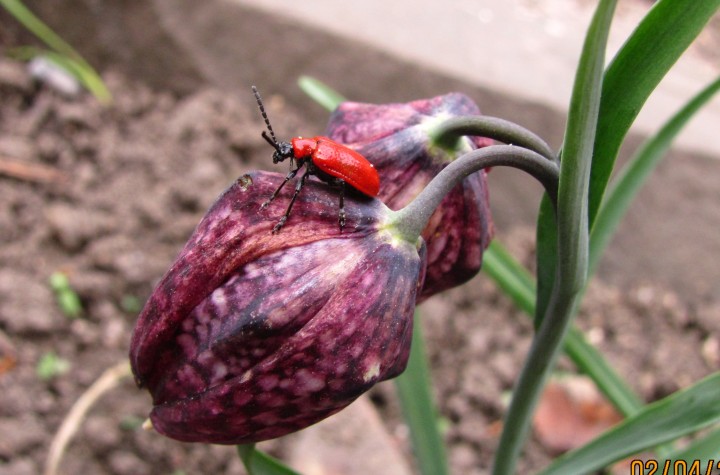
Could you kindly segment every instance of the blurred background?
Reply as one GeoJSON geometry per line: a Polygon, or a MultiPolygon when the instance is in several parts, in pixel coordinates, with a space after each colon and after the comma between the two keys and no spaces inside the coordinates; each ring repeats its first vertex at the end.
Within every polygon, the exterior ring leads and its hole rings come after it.
{"type": "MultiPolygon", "coordinates": [[[[249,87],[258,85],[280,137],[321,133],[329,114],[297,88],[298,76],[309,75],[326,83],[352,101],[401,102],[457,91],[470,95],[485,114],[512,120],[541,135],[556,149],[562,142],[565,115],[583,35],[596,2],[589,0],[420,0],[345,2],[326,0],[287,3],[279,0],[26,0],[26,4],[101,73],[114,97],[113,107],[104,108],[86,94],[64,96],[32,80],[23,64],[3,57],[0,67],[0,161],[36,171],[30,178],[4,172],[0,177],[0,466],[0,472],[16,475],[39,473],[52,435],[74,400],[108,367],[125,358],[129,333],[142,303],[214,198],[239,175],[252,168],[272,169],[269,150],[258,134],[264,129],[249,87]],[[55,272],[66,274],[83,310],[72,317],[57,306],[58,294],[46,281],[55,272]],[[67,365],[39,374],[37,363],[50,353],[67,365]]],[[[720,99],[716,98],[689,126],[632,207],[601,265],[598,285],[591,291],[580,322],[645,399],[659,398],[720,366],[720,238],[720,99]]],[[[481,276],[470,285],[424,304],[433,362],[438,373],[438,394],[450,444],[450,459],[456,473],[485,474],[496,443],[504,393],[511,388],[531,334],[529,323],[481,276]]],[[[149,399],[128,381],[88,418],[63,466],[66,473],[115,474],[172,473],[244,473],[231,448],[183,445],[137,430],[149,408],[149,399]]],[[[390,387],[381,387],[355,407],[356,415],[287,442],[269,443],[268,449],[301,465],[307,473],[411,473],[407,440],[390,387]],[[355,472],[336,453],[334,462],[307,460],[336,438],[364,451],[366,463],[355,472]]],[[[720,20],[717,16],[654,93],[622,150],[624,159],[692,96],[720,74],[720,20]]],[[[488,177],[498,239],[530,266],[533,261],[533,229],[542,189],[518,171],[495,168],[488,177]]],[[[620,0],[611,35],[609,60],[653,2],[646,0],[620,0]]],[[[0,47],[3,53],[19,46],[40,44],[10,16],[0,9],[0,47]]],[[[559,450],[537,435],[525,457],[524,468],[540,466],[559,450]]]]}

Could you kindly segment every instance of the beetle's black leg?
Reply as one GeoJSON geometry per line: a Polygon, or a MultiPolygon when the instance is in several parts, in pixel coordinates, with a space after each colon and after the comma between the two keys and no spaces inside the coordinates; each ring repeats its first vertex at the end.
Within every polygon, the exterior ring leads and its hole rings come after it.
{"type": "Polygon", "coordinates": [[[346,220],[346,215],[344,207],[344,199],[346,187],[346,182],[340,179],[340,188],[339,211],[339,221],[340,231],[344,228],[346,220]]]}
{"type": "Polygon", "coordinates": [[[272,232],[274,234],[280,231],[280,230],[284,225],[288,218],[295,201],[301,190],[306,180],[311,173],[308,169],[303,175],[300,180],[296,183],[295,191],[291,199],[287,209],[284,215],[274,227],[272,232]]]}
{"type": "Polygon", "coordinates": [[[295,177],[302,165],[301,165],[296,168],[288,173],[284,180],[275,191],[260,207],[260,209],[264,209],[274,200],[286,183],[290,180],[295,177]]]}

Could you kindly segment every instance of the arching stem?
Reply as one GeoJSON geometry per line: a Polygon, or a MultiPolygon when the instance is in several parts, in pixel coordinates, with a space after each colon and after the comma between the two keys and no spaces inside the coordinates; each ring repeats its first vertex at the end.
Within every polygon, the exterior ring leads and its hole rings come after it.
{"type": "Polygon", "coordinates": [[[447,119],[432,127],[429,133],[433,138],[436,144],[445,148],[453,148],[458,139],[463,136],[474,136],[487,137],[510,145],[514,145],[534,151],[549,160],[556,162],[557,158],[550,146],[541,138],[532,132],[512,122],[500,118],[485,116],[459,116],[447,119]]]}
{"type": "Polygon", "coordinates": [[[423,190],[413,201],[404,208],[396,212],[393,221],[393,226],[405,239],[413,241],[418,238],[435,210],[445,196],[468,175],[488,167],[507,166],[520,169],[528,173],[539,181],[544,187],[554,206],[557,199],[559,173],[557,164],[534,151],[511,145],[496,145],[475,150],[463,155],[444,168],[423,190]]]}

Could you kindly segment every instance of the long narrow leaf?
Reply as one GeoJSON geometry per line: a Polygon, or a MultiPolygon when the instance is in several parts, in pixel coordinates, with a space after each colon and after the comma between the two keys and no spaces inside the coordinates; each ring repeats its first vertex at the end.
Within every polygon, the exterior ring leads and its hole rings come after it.
{"type": "Polygon", "coordinates": [[[720,421],[720,373],[716,373],[685,390],[677,392],[644,408],[641,412],[619,424],[588,444],[557,459],[540,474],[542,475],[577,475],[591,473],[621,459],[704,428],[720,421]]]}
{"type": "MultiPolygon", "coordinates": [[[[589,376],[612,404],[625,416],[633,415],[642,408],[643,403],[640,399],[607,361],[603,355],[587,341],[581,331],[574,327],[569,330],[564,342],[564,350],[580,371],[589,376]]],[[[483,269],[513,301],[517,306],[532,317],[535,306],[534,302],[535,288],[531,274],[519,263],[512,256],[500,243],[494,241],[486,251],[483,257],[483,269]]]]}
{"type": "Polygon", "coordinates": [[[298,84],[301,90],[323,107],[329,111],[333,111],[338,105],[346,100],[343,96],[324,83],[310,76],[301,76],[298,80],[298,84]]]}
{"type": "Polygon", "coordinates": [[[396,386],[405,420],[408,426],[414,453],[422,475],[441,475],[448,474],[447,458],[444,443],[439,430],[438,419],[438,413],[432,396],[429,369],[424,342],[417,312],[409,361],[405,372],[395,380],[396,386]]]}
{"type": "Polygon", "coordinates": [[[707,466],[708,461],[713,461],[720,470],[720,428],[716,428],[708,434],[706,434],[682,449],[668,455],[668,460],[701,461],[702,465],[707,466]]]}
{"type": "Polygon", "coordinates": [[[672,142],[677,135],[694,115],[720,88],[720,77],[704,89],[689,102],[664,125],[658,133],[647,141],[621,171],[617,178],[612,184],[598,213],[592,229],[590,245],[590,268],[593,272],[621,220],[635,197],[651,173],[664,157],[672,142]]]}
{"type": "Polygon", "coordinates": [[[238,445],[237,448],[238,453],[249,475],[300,475],[299,473],[286,466],[276,459],[261,451],[256,449],[252,443],[248,445],[238,445]]]}
{"type": "Polygon", "coordinates": [[[66,69],[77,78],[86,89],[100,102],[108,105],[112,100],[111,94],[99,75],[90,64],[85,61],[79,53],[36,16],[19,0],[0,0],[0,4],[9,12],[26,28],[35,35],[54,51],[45,52],[32,48],[24,48],[25,52],[36,51],[37,55],[45,55],[66,69]]]}
{"type": "Polygon", "coordinates": [[[536,236],[537,293],[534,316],[534,324],[536,331],[542,322],[554,288],[557,269],[558,247],[558,235],[556,214],[549,198],[546,194],[541,201],[537,221],[536,236]]]}
{"type": "Polygon", "coordinates": [[[45,44],[59,53],[76,58],[80,58],[79,53],[59,36],[33,13],[19,0],[0,0],[0,4],[6,8],[23,26],[44,42],[45,44]]]}
{"type": "Polygon", "coordinates": [[[702,30],[707,22],[720,9],[720,0],[659,0],[640,23],[609,65],[604,78],[600,115],[595,143],[589,202],[589,221],[592,226],[621,145],[631,125],[651,93],[672,66],[702,30]]]}
{"type": "Polygon", "coordinates": [[[580,292],[585,284],[587,268],[588,242],[587,200],[592,153],[599,108],[605,52],[610,25],[616,5],[616,0],[601,0],[594,14],[585,39],[575,79],[563,147],[557,205],[558,240],[557,271],[552,294],[515,388],[500,440],[493,470],[494,475],[508,475],[514,472],[520,450],[528,434],[533,411],[561,347],[563,338],[569,328],[577,305],[580,292]]]}
{"type": "Polygon", "coordinates": [[[491,242],[483,255],[483,271],[491,277],[505,293],[509,296],[516,306],[528,314],[533,316],[535,304],[535,283],[532,276],[525,267],[515,260],[512,256],[497,240],[491,242]]]}
{"type": "Polygon", "coordinates": [[[110,103],[112,99],[111,94],[100,77],[89,64],[81,60],[50,51],[39,53],[45,56],[49,59],[65,69],[80,81],[80,82],[97,100],[104,104],[110,103]]]}

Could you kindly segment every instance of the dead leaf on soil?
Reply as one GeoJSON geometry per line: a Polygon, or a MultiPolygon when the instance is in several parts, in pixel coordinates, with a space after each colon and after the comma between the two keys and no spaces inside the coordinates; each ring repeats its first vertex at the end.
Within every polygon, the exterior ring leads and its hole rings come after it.
{"type": "Polygon", "coordinates": [[[548,450],[554,453],[561,453],[582,446],[622,419],[615,409],[602,396],[594,385],[588,378],[576,376],[551,381],[547,386],[540,400],[533,422],[533,426],[539,440],[548,450]]]}

